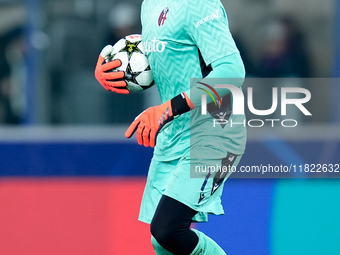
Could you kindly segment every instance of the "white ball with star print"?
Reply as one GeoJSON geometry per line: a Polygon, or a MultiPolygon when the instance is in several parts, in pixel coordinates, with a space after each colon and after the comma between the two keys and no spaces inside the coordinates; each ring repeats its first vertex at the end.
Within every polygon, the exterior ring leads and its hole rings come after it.
{"type": "Polygon", "coordinates": [[[116,59],[121,59],[122,65],[114,70],[125,71],[125,80],[127,83],[127,89],[130,91],[141,91],[146,89],[154,85],[154,81],[152,72],[148,61],[145,53],[142,41],[142,36],[138,34],[127,36],[119,40],[113,47],[112,51],[111,56],[107,61],[112,61],[116,59]]]}

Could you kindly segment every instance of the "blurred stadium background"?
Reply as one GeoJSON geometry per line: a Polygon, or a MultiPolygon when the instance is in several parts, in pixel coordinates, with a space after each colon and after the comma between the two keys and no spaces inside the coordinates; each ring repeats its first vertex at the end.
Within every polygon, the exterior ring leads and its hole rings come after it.
{"type": "MultiPolygon", "coordinates": [[[[138,210],[152,150],[139,147],[134,141],[125,140],[123,134],[129,122],[143,109],[159,102],[156,88],[126,96],[109,94],[94,79],[94,69],[99,52],[105,46],[128,34],[140,32],[139,10],[141,1],[87,0],[0,0],[0,255],[109,254],[153,254],[147,225],[137,221],[138,210]]],[[[302,125],[288,131],[278,128],[249,129],[249,142],[241,165],[271,164],[340,163],[340,100],[340,0],[224,0],[232,30],[244,60],[249,77],[276,78],[309,78],[309,86],[313,99],[310,108],[314,117],[299,120],[302,125]]],[[[210,224],[199,224],[195,226],[214,238],[231,255],[279,255],[283,254],[340,255],[340,198],[340,180],[322,178],[304,179],[291,178],[287,179],[230,179],[225,187],[223,202],[227,214],[223,217],[210,217],[210,224]]],[[[270,97],[264,93],[259,100],[270,97]]]]}

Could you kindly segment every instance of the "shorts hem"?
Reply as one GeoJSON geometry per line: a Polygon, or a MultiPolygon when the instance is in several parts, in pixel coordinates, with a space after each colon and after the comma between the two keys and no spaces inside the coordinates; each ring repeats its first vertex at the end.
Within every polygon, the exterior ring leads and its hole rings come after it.
{"type": "Polygon", "coordinates": [[[152,219],[151,219],[144,217],[140,217],[139,215],[138,221],[140,221],[147,224],[151,224],[152,219]]]}
{"type": "Polygon", "coordinates": [[[184,199],[180,197],[173,193],[165,191],[163,195],[169,196],[170,197],[184,204],[194,210],[198,212],[198,213],[194,218],[196,222],[208,222],[208,217],[207,215],[203,216],[200,216],[199,213],[203,213],[217,215],[223,215],[225,214],[224,211],[216,212],[201,210],[203,209],[199,207],[192,204],[191,202],[184,199]]]}

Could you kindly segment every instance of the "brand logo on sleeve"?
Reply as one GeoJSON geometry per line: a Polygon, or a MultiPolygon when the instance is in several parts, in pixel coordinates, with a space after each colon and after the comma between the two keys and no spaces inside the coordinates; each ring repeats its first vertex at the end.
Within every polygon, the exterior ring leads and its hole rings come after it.
{"type": "Polygon", "coordinates": [[[204,23],[208,21],[212,21],[212,20],[220,18],[220,14],[219,9],[216,9],[215,12],[210,15],[207,16],[199,21],[193,23],[195,26],[197,28],[204,23]]]}

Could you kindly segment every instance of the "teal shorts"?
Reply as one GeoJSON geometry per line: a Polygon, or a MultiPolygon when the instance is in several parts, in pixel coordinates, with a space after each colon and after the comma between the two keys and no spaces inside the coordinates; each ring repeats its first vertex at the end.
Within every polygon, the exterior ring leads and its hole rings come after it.
{"type": "Polygon", "coordinates": [[[141,221],[150,224],[162,195],[168,196],[199,212],[194,216],[193,221],[200,222],[204,222],[208,220],[208,213],[218,215],[225,214],[221,202],[221,197],[225,180],[227,179],[238,164],[242,155],[236,155],[231,153],[227,153],[225,158],[221,159],[192,159],[188,154],[177,160],[169,161],[159,161],[154,158],[152,159],[149,170],[140,210],[139,219],[141,221]]]}

